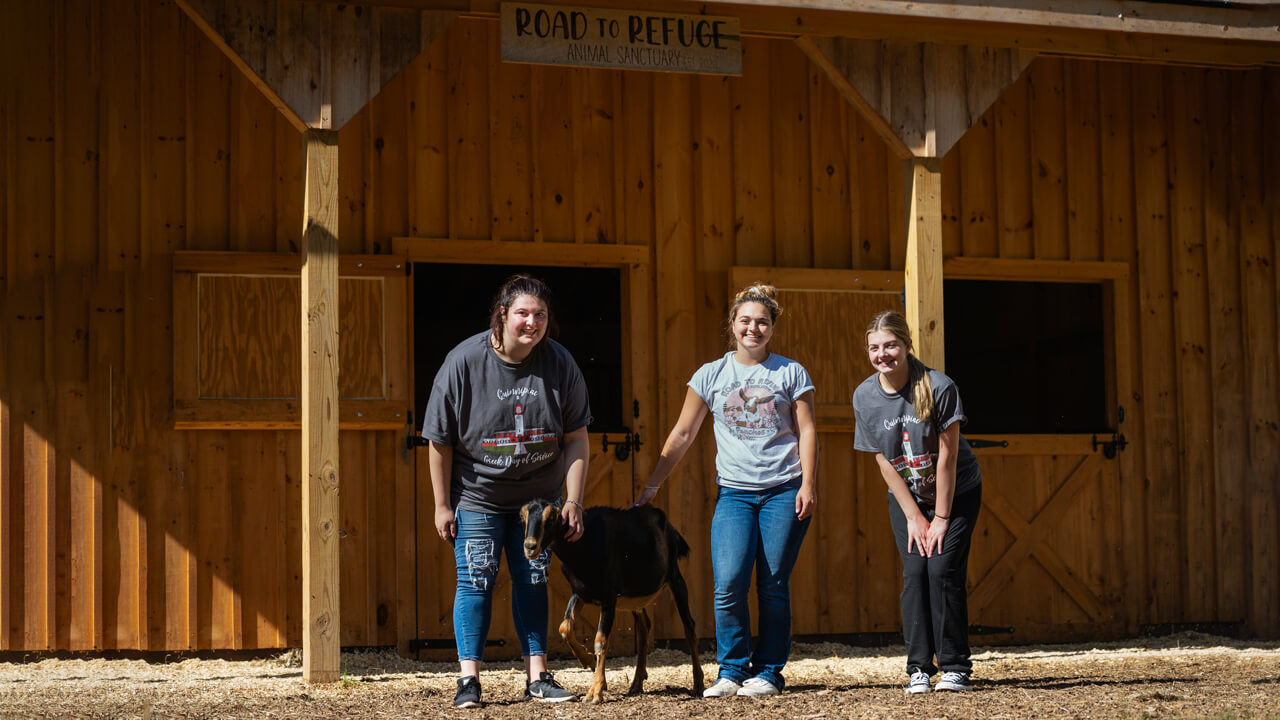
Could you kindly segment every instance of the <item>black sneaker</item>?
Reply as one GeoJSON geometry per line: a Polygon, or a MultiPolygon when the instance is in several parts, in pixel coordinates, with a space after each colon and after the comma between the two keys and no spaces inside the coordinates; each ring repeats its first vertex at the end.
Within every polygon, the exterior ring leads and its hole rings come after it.
{"type": "Polygon", "coordinates": [[[550,672],[541,672],[539,679],[527,684],[524,700],[533,700],[545,702],[561,702],[575,699],[577,695],[563,688],[554,678],[550,672]]]}
{"type": "Polygon", "coordinates": [[[457,680],[458,690],[453,702],[453,707],[458,708],[475,708],[481,706],[481,686],[477,676],[467,676],[457,680]]]}

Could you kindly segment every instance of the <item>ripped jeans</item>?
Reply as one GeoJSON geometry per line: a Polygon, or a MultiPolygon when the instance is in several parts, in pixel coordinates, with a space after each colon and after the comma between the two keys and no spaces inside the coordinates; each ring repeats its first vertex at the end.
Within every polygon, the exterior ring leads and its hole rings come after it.
{"type": "Polygon", "coordinates": [[[493,593],[501,554],[505,550],[508,568],[512,581],[512,610],[516,634],[520,642],[522,656],[546,655],[548,618],[547,573],[550,557],[550,549],[530,562],[523,552],[524,529],[518,512],[488,514],[459,508],[455,512],[457,535],[453,542],[456,562],[457,582],[453,613],[454,631],[459,660],[482,660],[491,618],[493,593]]]}

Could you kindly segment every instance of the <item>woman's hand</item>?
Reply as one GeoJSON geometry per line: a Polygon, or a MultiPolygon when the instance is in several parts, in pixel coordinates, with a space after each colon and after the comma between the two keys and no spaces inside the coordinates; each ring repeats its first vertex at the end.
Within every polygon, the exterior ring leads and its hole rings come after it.
{"type": "Polygon", "coordinates": [[[930,557],[935,554],[939,554],[942,552],[945,536],[949,527],[949,519],[941,517],[935,515],[934,519],[929,523],[925,538],[924,553],[926,557],[930,557]]]}
{"type": "Polygon", "coordinates": [[[646,487],[644,491],[638,499],[633,503],[632,507],[639,507],[650,503],[656,496],[660,489],[660,487],[652,485],[646,487]]]}
{"type": "Polygon", "coordinates": [[[565,539],[571,542],[577,541],[583,535],[582,508],[578,503],[573,501],[565,501],[561,510],[561,519],[566,531],[565,539]]]}
{"type": "Polygon", "coordinates": [[[457,525],[453,509],[447,505],[437,505],[435,509],[435,525],[438,533],[442,540],[446,542],[451,542],[457,536],[457,525]]]}
{"type": "Polygon", "coordinates": [[[816,490],[810,485],[802,484],[796,495],[795,507],[798,520],[804,520],[812,515],[816,507],[817,500],[816,495],[816,490]]]}
{"type": "Polygon", "coordinates": [[[910,553],[914,547],[917,552],[925,557],[929,557],[928,544],[929,523],[922,513],[918,509],[912,514],[907,516],[907,552],[910,553]]]}

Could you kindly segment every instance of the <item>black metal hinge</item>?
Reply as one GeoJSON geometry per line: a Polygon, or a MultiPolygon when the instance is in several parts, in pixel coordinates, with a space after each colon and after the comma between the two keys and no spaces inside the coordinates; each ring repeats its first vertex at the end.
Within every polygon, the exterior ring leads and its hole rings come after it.
{"type": "Polygon", "coordinates": [[[1092,448],[1095,453],[1101,446],[1104,456],[1108,459],[1114,459],[1118,451],[1123,451],[1128,445],[1127,441],[1123,433],[1112,434],[1112,439],[1109,441],[1099,441],[1098,437],[1095,433],[1092,438],[1092,448]]]}
{"type": "Polygon", "coordinates": [[[621,462],[628,459],[632,451],[638,451],[643,444],[638,433],[626,432],[623,440],[610,441],[608,434],[602,435],[602,452],[607,452],[612,445],[614,451],[614,455],[617,460],[621,462]]]}

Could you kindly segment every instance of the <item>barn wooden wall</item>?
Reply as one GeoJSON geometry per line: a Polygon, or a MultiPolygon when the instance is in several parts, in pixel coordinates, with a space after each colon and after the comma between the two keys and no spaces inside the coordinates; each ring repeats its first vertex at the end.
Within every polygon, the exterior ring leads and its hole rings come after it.
{"type": "MultiPolygon", "coordinates": [[[[172,253],[177,250],[297,251],[302,219],[301,138],[172,3],[143,0],[97,2],[5,3],[0,21],[6,76],[0,110],[2,263],[3,340],[0,344],[0,649],[156,649],[277,647],[301,644],[299,431],[173,431],[172,253]]],[[[394,474],[403,446],[400,432],[342,433],[342,643],[360,645],[395,644],[397,619],[394,474]]]]}
{"type": "Polygon", "coordinates": [[[1280,486],[1280,361],[1277,319],[1277,258],[1280,250],[1280,143],[1269,129],[1280,110],[1280,72],[1234,72],[1041,59],[1000,99],[943,164],[945,253],[951,256],[1121,261],[1131,263],[1132,337],[1117,339],[1132,346],[1133,396],[1119,399],[1128,414],[1121,430],[1136,444],[1121,455],[1122,513],[1128,539],[1124,604],[1129,623],[1244,622],[1243,630],[1273,637],[1280,629],[1277,491],[1280,486]]]}
{"type": "MultiPolygon", "coordinates": [[[[0,29],[6,72],[0,104],[0,310],[0,649],[264,647],[300,644],[298,432],[173,431],[170,253],[180,249],[292,251],[301,233],[301,153],[297,134],[169,2],[140,0],[65,1],[4,5],[0,29]]],[[[1140,570],[1125,605],[1128,623],[1249,620],[1251,630],[1276,635],[1278,400],[1276,272],[1280,146],[1263,123],[1280,115],[1280,74],[1172,69],[1039,59],[944,161],[945,248],[949,256],[1131,261],[1135,397],[1125,400],[1130,448],[1122,457],[1123,510],[1140,570]]],[[[721,353],[728,267],[736,265],[898,269],[903,255],[900,165],[790,42],[748,40],[741,79],[502,65],[492,24],[461,20],[398,77],[340,133],[342,251],[384,253],[397,236],[648,245],[653,255],[656,375],[658,428],[670,427],[695,366],[721,353]]],[[[826,435],[822,449],[822,504],[793,582],[797,633],[896,631],[897,566],[874,462],[853,453],[845,437],[826,435]]],[[[395,643],[397,583],[393,477],[401,457],[398,432],[343,432],[343,644],[395,643]]],[[[702,632],[711,633],[709,534],[713,450],[708,432],[659,497],[696,548],[688,573],[702,632]]]]}

